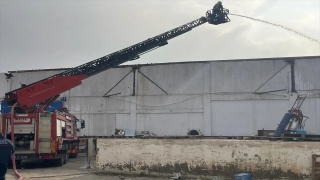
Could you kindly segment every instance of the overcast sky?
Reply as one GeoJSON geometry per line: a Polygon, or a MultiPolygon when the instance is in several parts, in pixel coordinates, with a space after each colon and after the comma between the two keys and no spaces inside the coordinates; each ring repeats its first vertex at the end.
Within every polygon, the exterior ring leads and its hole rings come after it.
{"type": "MultiPolygon", "coordinates": [[[[211,0],[0,0],[0,72],[12,70],[63,68],[73,67],[95,59],[134,44],[196,19],[204,15],[217,1],[211,0]]],[[[169,45],[143,55],[139,60],[129,62],[133,64],[186,61],[217,60],[252,58],[261,58],[295,56],[309,56],[320,55],[320,45],[293,33],[280,28],[238,17],[230,16],[232,22],[217,26],[205,24],[181,36],[169,41],[169,45]]],[[[231,13],[244,15],[262,19],[292,28],[320,41],[320,0],[222,0],[224,7],[229,9],[231,13]]]]}

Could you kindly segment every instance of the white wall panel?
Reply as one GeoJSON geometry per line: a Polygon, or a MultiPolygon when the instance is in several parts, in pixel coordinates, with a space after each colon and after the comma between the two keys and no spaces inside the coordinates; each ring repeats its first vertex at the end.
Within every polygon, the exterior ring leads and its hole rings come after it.
{"type": "Polygon", "coordinates": [[[295,74],[296,90],[320,90],[320,58],[317,58],[313,59],[306,59],[296,60],[295,63],[295,74]]]}
{"type": "Polygon", "coordinates": [[[211,106],[212,108],[212,134],[215,136],[235,136],[239,134],[248,135],[252,135],[253,131],[252,132],[253,126],[253,118],[251,115],[252,109],[250,101],[214,101],[211,106]]]}
{"type": "Polygon", "coordinates": [[[166,114],[162,113],[164,114],[137,114],[137,130],[138,132],[145,131],[149,131],[157,135],[158,136],[162,136],[187,135],[188,130],[194,129],[201,130],[203,133],[203,113],[194,113],[172,114],[166,114]]]}
{"type": "Polygon", "coordinates": [[[112,90],[107,94],[110,95],[120,93],[121,93],[120,96],[128,96],[132,94],[133,90],[132,91],[133,83],[133,75],[132,71],[127,77],[126,75],[133,69],[130,67],[125,67],[123,68],[118,68],[110,69],[88,78],[88,79],[83,80],[83,84],[82,85],[77,87],[70,90],[73,97],[74,96],[96,96],[101,97],[107,93],[111,88],[112,90]],[[119,85],[117,83],[120,81],[119,85]],[[123,79],[122,81],[120,80],[123,79]]]}
{"type": "MultiPolygon", "coordinates": [[[[192,63],[190,64],[174,64],[151,66],[142,66],[140,69],[141,72],[158,85],[168,93],[171,94],[196,94],[203,93],[203,67],[201,63],[192,63]]],[[[138,95],[164,95],[165,93],[161,91],[158,87],[149,81],[149,80],[139,73],[138,74],[138,95]]]]}
{"type": "Polygon", "coordinates": [[[119,113],[122,111],[131,109],[130,108],[130,102],[128,97],[126,98],[120,98],[118,99],[114,98],[94,97],[70,97],[72,98],[68,98],[66,103],[68,108],[71,112],[76,113],[105,113],[109,111],[116,111],[119,113]]]}
{"type": "Polygon", "coordinates": [[[270,130],[275,130],[282,119],[284,115],[291,107],[288,100],[264,100],[262,101],[251,101],[252,103],[252,115],[254,119],[254,122],[256,122],[256,127],[253,128],[254,133],[257,133],[257,130],[263,130],[261,129],[270,130]]]}
{"type": "Polygon", "coordinates": [[[269,130],[276,129],[278,124],[281,120],[283,116],[289,109],[289,101],[283,100],[262,100],[256,101],[249,100],[245,101],[212,101],[212,131],[213,135],[218,136],[236,136],[240,134],[248,136],[251,135],[256,135],[258,130],[264,129],[269,130]]]}
{"type": "Polygon", "coordinates": [[[80,135],[93,136],[111,136],[111,135],[115,128],[116,120],[116,114],[81,114],[76,116],[80,119],[81,119],[85,120],[86,124],[86,128],[81,130],[80,133],[80,135]]]}
{"type": "MultiPolygon", "coordinates": [[[[265,60],[261,61],[255,60],[257,61],[235,61],[227,62],[229,61],[213,62],[210,63],[211,81],[211,92],[215,93],[222,92],[253,92],[275,75],[278,71],[285,67],[287,63],[282,60],[265,60]]],[[[284,69],[278,76],[276,81],[270,82],[264,90],[272,90],[283,89],[288,88],[288,80],[287,69],[284,69]]]]}
{"type": "Polygon", "coordinates": [[[130,121],[130,114],[117,114],[116,117],[116,123],[115,128],[121,129],[134,130],[135,130],[135,127],[132,127],[130,121]]]}
{"type": "Polygon", "coordinates": [[[171,95],[169,96],[138,96],[137,99],[137,109],[198,109],[203,108],[203,96],[201,95],[181,95],[179,96],[175,95],[171,95]]]}
{"type": "Polygon", "coordinates": [[[301,108],[302,111],[304,115],[310,118],[306,121],[305,130],[308,132],[306,133],[315,134],[320,134],[320,98],[306,98],[301,108]]]}

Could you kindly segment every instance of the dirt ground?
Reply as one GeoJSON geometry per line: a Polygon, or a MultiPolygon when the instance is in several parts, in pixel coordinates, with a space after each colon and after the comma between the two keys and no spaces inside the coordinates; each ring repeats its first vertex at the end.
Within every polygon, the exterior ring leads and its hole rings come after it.
{"type": "MultiPolygon", "coordinates": [[[[24,180],[33,179],[41,180],[41,179],[60,180],[110,180],[152,180],[150,179],[157,180],[162,180],[167,178],[159,178],[151,177],[153,178],[143,177],[128,177],[112,175],[98,175],[94,173],[94,162],[92,163],[93,169],[85,169],[86,163],[86,157],[82,156],[78,156],[80,157],[73,159],[69,159],[67,163],[60,167],[45,167],[41,161],[22,162],[21,166],[18,168],[18,172],[22,175],[24,180]]],[[[6,180],[17,180],[17,178],[14,174],[12,169],[8,169],[8,172],[6,176],[6,180]]]]}
{"type": "MultiPolygon", "coordinates": [[[[44,179],[57,180],[164,180],[168,180],[172,178],[141,177],[128,177],[121,175],[122,176],[103,174],[104,175],[99,175],[95,173],[95,159],[93,159],[92,165],[93,169],[86,169],[86,164],[87,159],[86,159],[85,155],[80,155],[74,159],[69,159],[67,163],[60,167],[47,167],[40,161],[30,161],[24,162],[17,168],[19,173],[22,175],[24,180],[40,180],[44,179]]],[[[17,180],[17,178],[14,174],[12,169],[8,169],[8,173],[6,175],[6,180],[17,180]]],[[[192,179],[194,180],[205,180],[200,178],[198,179],[192,179]]]]}

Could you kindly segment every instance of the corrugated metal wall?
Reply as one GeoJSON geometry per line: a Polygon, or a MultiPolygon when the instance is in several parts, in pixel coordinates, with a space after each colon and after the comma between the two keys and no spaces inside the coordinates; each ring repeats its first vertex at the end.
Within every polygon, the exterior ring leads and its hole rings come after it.
{"type": "MultiPolygon", "coordinates": [[[[275,59],[263,60],[255,59],[253,60],[197,62],[150,65],[141,65],[137,70],[127,66],[114,68],[84,80],[83,84],[63,94],[67,99],[65,105],[81,119],[85,119],[87,128],[83,131],[81,135],[111,135],[115,128],[150,131],[158,135],[185,135],[189,129],[199,129],[206,135],[255,135],[259,129],[275,129],[286,111],[291,107],[296,97],[296,93],[291,93],[292,82],[291,77],[291,64],[282,59],[275,59]],[[109,97],[102,97],[105,95],[113,95],[109,97]],[[269,93],[278,90],[282,91],[269,93]]],[[[296,58],[294,66],[295,88],[298,93],[308,93],[309,95],[302,107],[303,113],[311,118],[306,124],[306,129],[308,133],[320,134],[320,57],[312,58],[296,58]]],[[[15,73],[13,79],[6,81],[4,75],[0,73],[0,80],[1,86],[0,91],[1,97],[8,90],[19,87],[21,83],[30,83],[59,72],[60,71],[46,71],[15,73]]]]}
{"type": "Polygon", "coordinates": [[[307,121],[305,129],[313,133],[320,133],[320,56],[319,58],[309,59],[300,59],[295,61],[295,87],[298,93],[308,94],[308,99],[304,103],[301,108],[305,115],[311,118],[311,119],[307,121]]]}

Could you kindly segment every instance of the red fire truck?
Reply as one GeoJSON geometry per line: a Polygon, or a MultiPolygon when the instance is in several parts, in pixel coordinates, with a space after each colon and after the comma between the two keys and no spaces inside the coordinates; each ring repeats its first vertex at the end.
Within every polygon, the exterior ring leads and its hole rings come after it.
{"type": "MultiPolygon", "coordinates": [[[[84,120],[79,120],[72,114],[68,113],[67,109],[63,108],[54,112],[44,112],[22,113],[14,113],[13,124],[14,122],[14,140],[16,152],[15,158],[18,165],[23,159],[43,159],[46,164],[51,164],[59,166],[66,163],[69,157],[72,158],[76,158],[80,150],[78,145],[79,143],[77,132],[85,127],[84,120]]],[[[8,139],[11,139],[11,134],[12,130],[11,123],[11,114],[3,114],[2,116],[0,125],[2,133],[6,135],[8,139]]]]}
{"type": "Polygon", "coordinates": [[[168,44],[167,41],[178,36],[190,31],[194,28],[199,26],[207,22],[213,25],[217,25],[229,22],[230,20],[227,15],[230,12],[225,8],[222,13],[216,14],[211,10],[207,11],[206,16],[195,20],[156,36],[121,50],[105,56],[58,74],[49,77],[6,93],[4,101],[11,109],[10,113],[2,114],[0,122],[0,128],[1,132],[13,141],[16,147],[15,160],[12,161],[18,163],[25,159],[42,159],[49,163],[53,163],[59,166],[67,162],[69,157],[76,157],[80,151],[78,147],[79,143],[77,132],[81,129],[85,128],[85,122],[70,114],[66,108],[62,108],[57,111],[51,112],[46,110],[60,95],[60,94],[81,84],[83,80],[101,72],[121,64],[125,62],[137,59],[143,54],[168,44]]]}

